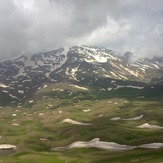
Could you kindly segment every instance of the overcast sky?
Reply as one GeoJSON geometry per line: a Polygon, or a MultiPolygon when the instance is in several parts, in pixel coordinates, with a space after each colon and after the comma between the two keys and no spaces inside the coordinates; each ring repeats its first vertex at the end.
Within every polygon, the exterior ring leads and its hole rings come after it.
{"type": "Polygon", "coordinates": [[[145,56],[163,55],[163,0],[0,0],[0,60],[15,57],[20,55],[23,53],[34,53],[43,50],[54,49],[63,46],[69,46],[81,44],[103,46],[121,53],[128,51],[134,52],[138,57],[145,56]]]}

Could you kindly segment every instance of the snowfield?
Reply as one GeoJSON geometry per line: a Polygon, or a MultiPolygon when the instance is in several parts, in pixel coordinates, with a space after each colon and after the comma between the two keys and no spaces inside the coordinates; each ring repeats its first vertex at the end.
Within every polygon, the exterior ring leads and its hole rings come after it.
{"type": "Polygon", "coordinates": [[[71,144],[67,146],[63,147],[54,147],[50,150],[55,151],[66,150],[76,148],[97,148],[105,150],[117,151],[121,151],[130,150],[137,148],[142,148],[157,149],[163,147],[163,143],[156,143],[144,144],[137,146],[122,145],[114,142],[110,142],[100,141],[100,139],[99,138],[95,138],[90,141],[86,142],[87,141],[78,141],[71,144]]]}

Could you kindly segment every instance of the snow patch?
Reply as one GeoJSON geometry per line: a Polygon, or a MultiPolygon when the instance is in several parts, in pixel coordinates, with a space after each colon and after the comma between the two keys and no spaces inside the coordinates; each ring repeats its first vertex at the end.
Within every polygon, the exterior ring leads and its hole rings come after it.
{"type": "Polygon", "coordinates": [[[44,115],[44,113],[40,113],[37,115],[42,116],[44,115]]]}
{"type": "Polygon", "coordinates": [[[110,88],[107,88],[108,91],[110,91],[114,88],[108,87],[110,88]]]}
{"type": "Polygon", "coordinates": [[[2,90],[2,92],[7,93],[9,92],[6,90],[2,90]]]}
{"type": "Polygon", "coordinates": [[[143,118],[143,114],[141,115],[130,118],[124,118],[118,117],[110,118],[110,120],[115,120],[113,121],[118,120],[129,120],[127,121],[134,120],[139,120],[143,118]]]}
{"type": "Polygon", "coordinates": [[[24,94],[24,90],[18,90],[18,93],[23,94],[24,94]]]}
{"type": "Polygon", "coordinates": [[[106,150],[121,151],[126,150],[130,150],[136,148],[133,146],[122,145],[112,142],[108,142],[102,141],[101,142],[99,138],[96,138],[92,139],[93,140],[87,142],[85,141],[78,141],[71,144],[65,147],[56,147],[52,148],[52,151],[67,150],[67,149],[80,148],[90,148],[92,147],[106,150]]]}
{"type": "Polygon", "coordinates": [[[163,129],[163,127],[162,126],[154,125],[150,125],[149,123],[145,123],[136,127],[141,128],[152,129],[150,128],[157,129],[163,129]]]}
{"type": "Polygon", "coordinates": [[[88,112],[92,109],[84,109],[83,112],[88,112]]]}
{"type": "Polygon", "coordinates": [[[75,148],[98,148],[103,150],[120,151],[130,150],[138,148],[145,148],[154,149],[158,149],[162,147],[163,147],[163,143],[154,143],[144,144],[137,146],[122,145],[114,142],[99,141],[101,140],[99,138],[95,138],[90,141],[86,142],[87,141],[77,141],[67,146],[63,147],[54,147],[50,150],[55,151],[67,150],[75,148]]]}
{"type": "Polygon", "coordinates": [[[30,104],[34,102],[35,101],[31,100],[29,102],[30,104]]]}
{"type": "Polygon", "coordinates": [[[143,114],[135,117],[129,118],[125,118],[121,120],[139,120],[143,118],[143,114]]]}
{"type": "Polygon", "coordinates": [[[121,120],[121,117],[113,117],[115,118],[110,118],[110,120],[117,121],[117,120],[121,120]]]}
{"type": "Polygon", "coordinates": [[[162,147],[163,147],[163,143],[152,143],[148,144],[144,144],[139,146],[141,148],[145,148],[154,149],[158,149],[162,147]]]}
{"type": "Polygon", "coordinates": [[[110,78],[112,77],[106,74],[103,74],[103,76],[110,78]]]}
{"type": "Polygon", "coordinates": [[[5,150],[16,149],[16,146],[15,145],[5,144],[0,144],[0,150],[5,150]]]}
{"type": "Polygon", "coordinates": [[[18,123],[14,123],[11,125],[15,126],[19,126],[19,124],[18,123]]]}
{"type": "Polygon", "coordinates": [[[89,123],[84,123],[72,120],[73,119],[65,119],[61,122],[64,123],[68,123],[78,125],[92,125],[89,123]]]}
{"type": "Polygon", "coordinates": [[[139,89],[143,89],[145,87],[135,86],[130,85],[126,86],[118,85],[113,89],[116,90],[122,88],[130,88],[139,89]]]}
{"type": "Polygon", "coordinates": [[[9,96],[15,99],[19,99],[19,98],[11,94],[9,94],[9,96]]]}
{"type": "Polygon", "coordinates": [[[102,63],[106,63],[107,62],[107,58],[106,57],[94,56],[94,58],[95,58],[97,62],[102,63]]]}
{"type": "Polygon", "coordinates": [[[45,85],[44,84],[43,88],[47,88],[49,86],[45,85]]]}
{"type": "Polygon", "coordinates": [[[5,88],[9,87],[5,85],[6,84],[0,83],[0,87],[5,88]]]}
{"type": "Polygon", "coordinates": [[[62,114],[62,111],[60,109],[59,114],[62,114]]]}
{"type": "Polygon", "coordinates": [[[76,88],[84,90],[90,90],[88,88],[76,85],[69,84],[71,85],[69,86],[73,86],[71,87],[76,88]]]}

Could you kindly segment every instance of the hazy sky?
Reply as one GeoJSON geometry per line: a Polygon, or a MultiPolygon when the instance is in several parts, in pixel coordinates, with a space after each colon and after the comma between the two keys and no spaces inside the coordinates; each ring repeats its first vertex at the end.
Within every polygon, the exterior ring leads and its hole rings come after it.
{"type": "Polygon", "coordinates": [[[145,56],[163,55],[163,0],[0,0],[0,59],[6,59],[20,55],[25,52],[32,53],[47,49],[54,49],[63,46],[69,46],[81,44],[103,46],[121,53],[128,51],[134,52],[138,57],[145,56]]]}

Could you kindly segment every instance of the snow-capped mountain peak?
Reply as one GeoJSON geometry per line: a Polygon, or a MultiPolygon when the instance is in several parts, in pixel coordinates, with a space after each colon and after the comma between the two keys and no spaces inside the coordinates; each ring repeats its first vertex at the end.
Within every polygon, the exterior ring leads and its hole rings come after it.
{"type": "Polygon", "coordinates": [[[126,58],[126,56],[119,55],[117,52],[103,48],[81,45],[80,45],[69,48],[61,48],[54,50],[41,52],[30,56],[26,56],[24,55],[12,60],[0,62],[0,93],[9,95],[11,99],[21,99],[25,98],[34,91],[38,89],[43,83],[54,82],[68,81],[70,83],[76,82],[78,83],[85,82],[90,84],[97,80],[101,78],[112,79],[125,81],[129,81],[150,82],[153,78],[162,78],[163,63],[161,59],[156,58],[152,60],[146,59],[142,59],[135,62],[131,64],[126,58]]]}

